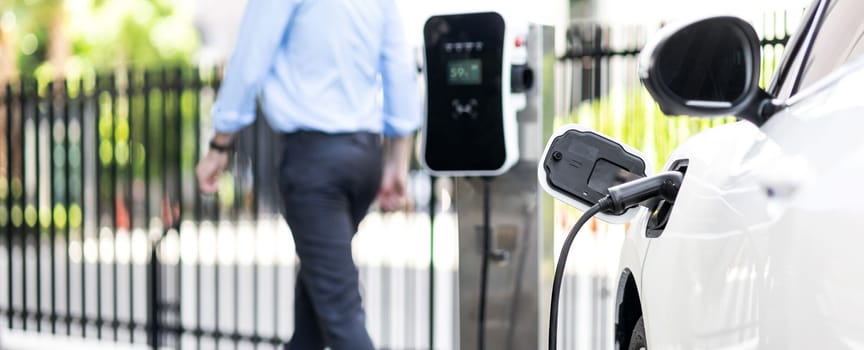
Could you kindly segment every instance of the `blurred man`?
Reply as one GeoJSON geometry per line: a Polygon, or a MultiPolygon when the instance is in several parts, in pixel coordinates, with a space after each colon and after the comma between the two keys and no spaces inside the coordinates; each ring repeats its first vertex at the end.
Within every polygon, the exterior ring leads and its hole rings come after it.
{"type": "Polygon", "coordinates": [[[249,0],[234,51],[213,109],[213,120],[216,133],[210,144],[210,150],[197,166],[196,173],[202,193],[214,193],[217,189],[217,176],[226,170],[235,132],[253,122],[258,96],[269,124],[285,135],[278,179],[285,209],[284,216],[293,233],[300,265],[295,292],[295,330],[287,349],[372,349],[373,345],[365,327],[365,315],[359,292],[358,272],[352,258],[351,240],[376,195],[382,210],[396,210],[405,203],[407,171],[411,148],[410,135],[421,125],[414,62],[405,41],[401,22],[393,0],[249,0]]]}

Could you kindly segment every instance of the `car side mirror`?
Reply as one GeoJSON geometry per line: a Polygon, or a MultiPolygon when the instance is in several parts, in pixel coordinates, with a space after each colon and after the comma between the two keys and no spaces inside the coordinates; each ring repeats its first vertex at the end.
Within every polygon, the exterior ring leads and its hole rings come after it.
{"type": "MultiPolygon", "coordinates": [[[[560,127],[549,140],[538,165],[538,180],[544,191],[559,200],[584,212],[609,194],[608,188],[647,176],[652,168],[646,157],[634,148],[614,140],[598,132],[581,125],[571,124],[560,127]]],[[[596,217],[610,223],[626,223],[633,217],[638,209],[632,208],[619,212],[600,212],[596,217]]]]}
{"type": "Polygon", "coordinates": [[[760,74],[760,44],[758,36],[752,26],[741,18],[725,16],[703,19],[665,27],[645,47],[638,60],[638,75],[663,112],[669,115],[716,116],[734,115],[761,125],[764,120],[760,105],[767,100],[767,95],[758,85],[760,74]]]}

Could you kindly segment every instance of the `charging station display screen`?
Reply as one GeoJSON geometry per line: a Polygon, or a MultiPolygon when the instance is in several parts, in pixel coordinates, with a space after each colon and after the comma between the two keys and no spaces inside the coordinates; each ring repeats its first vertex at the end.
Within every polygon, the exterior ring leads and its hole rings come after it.
{"type": "Polygon", "coordinates": [[[501,15],[493,12],[432,16],[424,25],[424,37],[426,64],[427,100],[427,118],[425,126],[425,148],[423,156],[428,167],[437,171],[492,171],[502,168],[507,158],[504,130],[503,92],[511,87],[509,82],[503,83],[505,22],[501,15]]]}
{"type": "Polygon", "coordinates": [[[478,85],[482,84],[482,61],[479,59],[463,59],[459,60],[450,60],[447,65],[448,69],[448,85],[478,85]]]}

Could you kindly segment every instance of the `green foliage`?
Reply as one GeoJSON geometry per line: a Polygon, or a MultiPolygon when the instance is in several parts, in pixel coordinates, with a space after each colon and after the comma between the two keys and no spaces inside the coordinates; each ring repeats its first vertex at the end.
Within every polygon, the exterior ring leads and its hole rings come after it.
{"type": "Polygon", "coordinates": [[[581,103],[569,116],[559,117],[556,121],[556,126],[572,123],[582,124],[642,151],[653,163],[655,171],[660,170],[673,150],[691,136],[703,130],[736,120],[732,118],[702,118],[666,117],[643,87],[636,87],[629,90],[617,90],[600,99],[581,103]]]}
{"type": "Polygon", "coordinates": [[[120,66],[133,66],[146,67],[189,64],[199,44],[199,38],[187,8],[188,1],[136,0],[5,0],[12,2],[5,14],[11,9],[14,19],[12,36],[17,48],[19,73],[24,76],[36,75],[41,80],[49,79],[58,69],[73,75],[78,75],[87,70],[104,70],[120,66]],[[64,67],[52,67],[47,47],[52,40],[60,41],[60,45],[70,48],[71,56],[64,60],[64,67]],[[32,45],[34,35],[36,39],[36,50],[29,50],[24,46],[32,45]]]}
{"type": "MultiPolygon", "coordinates": [[[[98,6],[95,2],[77,9],[69,9],[73,12],[71,27],[75,54],[97,66],[115,66],[119,64],[133,64],[138,66],[173,65],[188,62],[198,45],[198,37],[190,19],[186,18],[174,8],[173,3],[151,0],[127,0],[125,1],[102,1],[98,6]]],[[[76,0],[78,4],[86,0],[76,0]]]]}

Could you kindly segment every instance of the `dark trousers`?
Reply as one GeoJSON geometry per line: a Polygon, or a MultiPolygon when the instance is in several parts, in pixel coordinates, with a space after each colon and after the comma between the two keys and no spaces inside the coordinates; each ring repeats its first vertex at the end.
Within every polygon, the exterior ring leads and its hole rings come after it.
{"type": "Polygon", "coordinates": [[[350,349],[365,350],[374,348],[365,326],[365,314],[360,296],[358,270],[353,260],[351,242],[359,223],[364,217],[380,186],[382,166],[382,151],[378,135],[368,133],[328,134],[314,132],[297,132],[285,135],[279,182],[285,209],[283,214],[293,234],[300,265],[295,291],[295,330],[287,349],[322,349],[326,346],[334,350],[350,349]]]}

